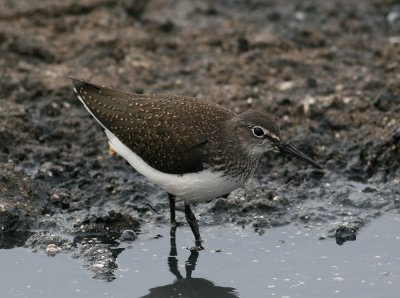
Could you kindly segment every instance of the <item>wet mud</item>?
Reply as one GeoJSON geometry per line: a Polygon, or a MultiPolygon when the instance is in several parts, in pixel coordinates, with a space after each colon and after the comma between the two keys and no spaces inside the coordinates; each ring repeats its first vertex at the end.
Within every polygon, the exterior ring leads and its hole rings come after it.
{"type": "MultiPolygon", "coordinates": [[[[174,1],[108,0],[26,1],[0,0],[0,239],[2,248],[24,245],[51,255],[67,250],[98,278],[112,281],[118,252],[113,249],[115,241],[134,241],[141,225],[148,223],[168,223],[169,211],[167,195],[132,169],[125,161],[108,150],[106,136],[74,96],[68,75],[127,91],[180,94],[206,98],[240,112],[250,108],[273,114],[279,120],[283,137],[323,165],[324,170],[316,170],[286,156],[271,152],[264,156],[256,173],[244,187],[231,193],[229,197],[195,205],[193,209],[202,226],[230,222],[253,227],[256,232],[263,233],[267,228],[289,224],[324,227],[322,238],[336,238],[338,245],[355,238],[358,230],[373,219],[400,208],[400,91],[399,83],[400,9],[397,1],[241,1],[174,1]]],[[[183,206],[178,205],[178,217],[184,222],[183,206]]]]}

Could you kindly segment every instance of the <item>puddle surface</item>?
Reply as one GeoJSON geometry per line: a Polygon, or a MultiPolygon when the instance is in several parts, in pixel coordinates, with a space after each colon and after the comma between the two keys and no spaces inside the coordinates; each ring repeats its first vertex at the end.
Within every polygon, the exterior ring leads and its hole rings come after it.
{"type": "Polygon", "coordinates": [[[91,279],[80,263],[68,254],[59,254],[53,258],[40,253],[33,253],[26,249],[20,248],[0,250],[0,283],[3,297],[154,297],[333,297],[396,297],[400,290],[400,224],[400,215],[386,214],[370,224],[359,233],[356,241],[347,242],[342,246],[338,246],[333,239],[319,240],[318,228],[308,229],[303,227],[291,226],[269,229],[261,236],[255,233],[249,228],[242,229],[236,226],[203,227],[202,231],[207,249],[197,254],[192,254],[184,247],[192,243],[192,236],[188,227],[178,228],[176,235],[177,257],[168,257],[170,253],[169,227],[143,226],[148,232],[132,243],[124,243],[119,247],[126,248],[118,256],[119,268],[115,280],[109,283],[91,279]]]}

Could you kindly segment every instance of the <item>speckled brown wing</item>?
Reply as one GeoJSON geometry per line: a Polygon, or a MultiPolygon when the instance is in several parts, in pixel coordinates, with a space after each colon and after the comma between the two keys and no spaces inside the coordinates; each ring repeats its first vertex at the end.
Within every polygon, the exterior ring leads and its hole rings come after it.
{"type": "Polygon", "coordinates": [[[119,91],[73,79],[74,88],[87,108],[103,127],[110,131],[115,135],[127,146],[147,163],[158,170],[169,174],[181,174],[199,171],[203,168],[204,154],[208,144],[216,138],[221,122],[231,119],[235,114],[231,111],[216,104],[198,99],[187,97],[160,95],[137,94],[119,91]]]}

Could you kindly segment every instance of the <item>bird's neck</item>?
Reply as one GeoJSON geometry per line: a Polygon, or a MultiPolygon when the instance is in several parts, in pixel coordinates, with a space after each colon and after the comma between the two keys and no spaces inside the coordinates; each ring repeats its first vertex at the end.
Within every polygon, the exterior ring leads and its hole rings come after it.
{"type": "Polygon", "coordinates": [[[214,170],[223,172],[225,176],[244,183],[255,171],[257,167],[262,154],[262,152],[253,152],[244,146],[232,135],[223,137],[223,141],[215,142],[210,142],[208,148],[208,160],[205,162],[214,170]]]}

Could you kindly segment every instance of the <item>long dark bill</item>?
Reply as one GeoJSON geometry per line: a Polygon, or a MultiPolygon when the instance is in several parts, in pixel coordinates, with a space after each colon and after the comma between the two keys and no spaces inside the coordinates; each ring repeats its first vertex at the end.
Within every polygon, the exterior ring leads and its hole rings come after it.
{"type": "Polygon", "coordinates": [[[277,148],[282,152],[288,153],[289,154],[315,167],[319,169],[322,169],[322,166],[299,150],[293,146],[287,143],[283,142],[279,143],[281,144],[277,144],[277,148]]]}

